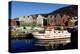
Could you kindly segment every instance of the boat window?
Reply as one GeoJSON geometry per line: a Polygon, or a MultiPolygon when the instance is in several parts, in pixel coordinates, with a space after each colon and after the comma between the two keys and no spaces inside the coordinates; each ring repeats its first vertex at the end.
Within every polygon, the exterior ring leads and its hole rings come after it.
{"type": "Polygon", "coordinates": [[[57,32],[60,33],[60,32],[61,31],[57,32]]]}

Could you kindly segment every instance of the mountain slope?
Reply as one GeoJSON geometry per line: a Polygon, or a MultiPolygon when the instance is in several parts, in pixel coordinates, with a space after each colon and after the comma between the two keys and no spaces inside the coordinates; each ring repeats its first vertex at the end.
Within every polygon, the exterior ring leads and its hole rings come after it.
{"type": "Polygon", "coordinates": [[[76,5],[69,5],[71,6],[64,7],[56,10],[50,13],[46,14],[40,14],[46,17],[49,15],[53,15],[60,14],[62,16],[64,14],[66,14],[70,16],[77,16],[78,14],[78,6],[76,5]]]}

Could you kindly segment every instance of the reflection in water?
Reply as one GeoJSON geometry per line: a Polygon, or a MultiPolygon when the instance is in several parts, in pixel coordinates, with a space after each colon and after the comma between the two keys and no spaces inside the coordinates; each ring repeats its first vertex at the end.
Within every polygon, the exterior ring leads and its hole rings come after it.
{"type": "Polygon", "coordinates": [[[37,46],[41,46],[42,47],[43,45],[45,49],[55,49],[59,47],[59,46],[63,46],[67,44],[66,43],[58,41],[50,40],[35,40],[35,44],[33,45],[37,46]]]}

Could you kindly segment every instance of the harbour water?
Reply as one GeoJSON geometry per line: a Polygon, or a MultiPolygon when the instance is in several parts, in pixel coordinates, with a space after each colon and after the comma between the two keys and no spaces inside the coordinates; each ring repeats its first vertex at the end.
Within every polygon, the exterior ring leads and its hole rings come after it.
{"type": "Polygon", "coordinates": [[[11,42],[11,52],[23,52],[27,51],[25,52],[33,51],[37,51],[50,50],[59,49],[57,48],[63,47],[63,44],[56,45],[52,44],[52,45],[49,43],[53,43],[53,42],[46,40],[46,42],[44,41],[37,41],[33,39],[20,39],[22,40],[16,39],[12,39],[11,42]]]}
{"type": "Polygon", "coordinates": [[[46,40],[46,42],[42,40],[40,41],[38,41],[34,39],[11,39],[10,42],[10,46],[11,46],[9,50],[14,53],[17,52],[25,52],[38,51],[51,50],[59,50],[63,49],[61,50],[66,49],[77,49],[78,47],[77,48],[78,44],[77,46],[78,40],[77,42],[78,37],[78,35],[77,37],[78,32],[71,32],[71,42],[65,45],[64,43],[64,45],[62,44],[57,45],[51,44],[49,43],[53,43],[55,42],[46,40]]]}

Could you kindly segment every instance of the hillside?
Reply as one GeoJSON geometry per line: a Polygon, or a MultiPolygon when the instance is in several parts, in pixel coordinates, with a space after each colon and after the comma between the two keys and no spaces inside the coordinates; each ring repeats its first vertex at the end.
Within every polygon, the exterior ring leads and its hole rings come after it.
{"type": "Polygon", "coordinates": [[[77,16],[78,14],[78,6],[76,5],[69,5],[71,6],[64,7],[56,10],[50,13],[46,14],[40,14],[46,17],[49,15],[53,15],[60,14],[62,16],[64,14],[66,14],[70,16],[77,16]]]}

